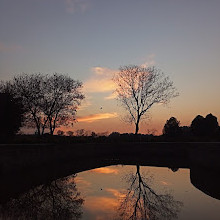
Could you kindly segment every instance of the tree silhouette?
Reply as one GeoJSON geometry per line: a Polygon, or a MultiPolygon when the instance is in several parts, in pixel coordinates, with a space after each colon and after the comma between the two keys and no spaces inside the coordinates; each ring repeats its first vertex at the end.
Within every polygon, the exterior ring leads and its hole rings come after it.
{"type": "Polygon", "coordinates": [[[73,131],[67,131],[66,133],[67,135],[72,137],[74,133],[73,131]]]}
{"type": "Polygon", "coordinates": [[[203,116],[199,115],[197,116],[193,119],[193,120],[191,124],[191,128],[194,135],[200,136],[205,135],[206,131],[205,118],[203,116]]]}
{"type": "Polygon", "coordinates": [[[0,218],[7,219],[49,219],[77,219],[81,218],[82,213],[81,208],[83,200],[77,190],[76,185],[74,181],[75,175],[60,179],[37,187],[25,193],[18,198],[17,199],[13,199],[4,205],[0,206],[0,218]]]}
{"type": "Polygon", "coordinates": [[[206,129],[207,127],[206,132],[206,134],[210,136],[210,135],[214,134],[218,131],[219,125],[217,119],[217,117],[213,116],[211,113],[207,115],[205,119],[206,121],[206,129]]]}
{"type": "Polygon", "coordinates": [[[24,112],[24,109],[20,99],[16,98],[13,98],[13,97],[10,93],[6,92],[4,93],[0,93],[0,101],[1,105],[0,112],[0,136],[8,136],[16,134],[19,130],[22,125],[24,112]]]}
{"type": "Polygon", "coordinates": [[[82,83],[74,80],[67,76],[60,74],[55,73],[47,78],[46,87],[45,89],[46,93],[43,98],[41,107],[42,111],[48,120],[49,123],[50,133],[53,134],[56,127],[62,125],[66,125],[75,122],[75,115],[77,107],[82,99],[84,99],[84,95],[81,93],[82,83]]]}
{"type": "Polygon", "coordinates": [[[161,103],[165,104],[172,98],[178,96],[178,95],[172,81],[162,72],[154,67],[150,67],[146,68],[139,66],[133,65],[125,66],[120,68],[118,73],[114,76],[113,80],[117,87],[116,92],[119,100],[128,113],[126,120],[127,122],[135,124],[135,134],[137,134],[139,130],[139,124],[141,120],[146,118],[146,114],[151,107],[157,103],[161,103]]]}
{"type": "Polygon", "coordinates": [[[203,116],[199,115],[194,118],[191,124],[191,129],[194,135],[199,136],[209,136],[215,134],[218,130],[219,127],[218,124],[217,118],[211,114],[209,114],[204,118],[203,116]]]}
{"type": "Polygon", "coordinates": [[[180,127],[181,129],[181,135],[187,137],[188,137],[192,135],[191,128],[192,127],[186,126],[182,126],[180,127]]]}
{"type": "Polygon", "coordinates": [[[57,135],[62,136],[64,135],[64,131],[60,130],[58,130],[57,133],[57,135]]]}
{"type": "Polygon", "coordinates": [[[118,212],[120,219],[134,220],[169,219],[177,218],[177,215],[180,210],[182,203],[173,199],[172,195],[168,193],[164,194],[157,194],[152,188],[149,184],[150,180],[140,174],[140,167],[141,166],[137,165],[137,170],[135,174],[132,174],[128,180],[129,185],[130,185],[124,198],[122,200],[118,212]]]}
{"type": "Polygon", "coordinates": [[[5,83],[9,85],[11,93],[13,94],[13,96],[22,100],[22,103],[26,110],[27,110],[25,116],[25,125],[28,127],[35,127],[37,131],[37,132],[40,136],[41,130],[41,126],[44,126],[44,121],[45,119],[42,114],[41,107],[40,109],[41,102],[45,93],[44,88],[43,90],[45,83],[44,83],[46,80],[46,76],[40,73],[36,74],[24,74],[24,73],[14,77],[13,80],[5,83]]]}
{"type": "Polygon", "coordinates": [[[168,120],[167,120],[164,126],[163,130],[163,134],[167,136],[174,137],[178,136],[178,134],[179,136],[181,132],[180,123],[175,117],[172,117],[168,120]]]}
{"type": "Polygon", "coordinates": [[[38,135],[43,134],[46,128],[49,128],[51,134],[53,134],[55,129],[59,126],[71,123],[72,124],[75,120],[76,109],[80,103],[84,96],[81,92],[82,84],[81,82],[74,80],[69,77],[65,75],[56,73],[52,75],[42,74],[43,73],[31,74],[26,74],[24,73],[17,76],[15,76],[13,80],[5,83],[10,89],[10,94],[13,94],[13,98],[19,98],[26,110],[25,117],[26,121],[26,126],[31,126],[36,128],[38,135]]]}

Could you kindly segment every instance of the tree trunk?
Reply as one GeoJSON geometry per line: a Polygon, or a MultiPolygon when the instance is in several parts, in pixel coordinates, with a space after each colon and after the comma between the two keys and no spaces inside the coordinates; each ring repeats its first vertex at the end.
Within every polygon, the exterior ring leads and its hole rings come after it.
{"type": "Polygon", "coordinates": [[[52,122],[50,118],[49,120],[49,124],[50,130],[50,134],[53,135],[53,133],[52,122]]]}
{"type": "Polygon", "coordinates": [[[136,165],[137,171],[136,173],[140,176],[140,165],[136,165]]]}
{"type": "Polygon", "coordinates": [[[139,129],[139,125],[137,123],[136,125],[135,134],[138,134],[139,129]]]}
{"type": "Polygon", "coordinates": [[[136,125],[135,134],[138,134],[139,129],[139,125],[140,117],[138,117],[137,122],[134,124],[136,125]]]}
{"type": "Polygon", "coordinates": [[[33,115],[36,126],[37,130],[37,135],[39,135],[39,137],[41,133],[40,130],[40,126],[36,117],[34,116],[33,115]]]}
{"type": "Polygon", "coordinates": [[[37,135],[40,136],[40,129],[38,125],[36,126],[37,128],[37,135]]]}

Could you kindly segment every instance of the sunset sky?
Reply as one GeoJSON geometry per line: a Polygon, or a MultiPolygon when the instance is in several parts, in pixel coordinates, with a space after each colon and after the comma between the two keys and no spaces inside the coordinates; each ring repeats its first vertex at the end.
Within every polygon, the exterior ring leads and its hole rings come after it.
{"type": "Polygon", "coordinates": [[[75,124],[73,130],[82,128],[98,132],[112,131],[127,132],[134,132],[134,126],[128,125],[122,121],[124,111],[113,97],[114,85],[111,80],[113,75],[120,66],[132,64],[143,65],[154,65],[170,76],[179,92],[180,96],[172,100],[168,106],[157,105],[152,107],[149,116],[149,120],[142,124],[140,132],[145,133],[155,128],[159,134],[166,120],[173,116],[180,120],[181,125],[189,125],[194,117],[199,114],[204,116],[211,112],[220,119],[220,6],[220,0],[101,0],[0,0],[0,80],[8,80],[20,73],[34,73],[38,72],[47,73],[52,73],[56,72],[66,74],[83,82],[86,98],[79,110],[77,116],[78,123],[75,124]]]}

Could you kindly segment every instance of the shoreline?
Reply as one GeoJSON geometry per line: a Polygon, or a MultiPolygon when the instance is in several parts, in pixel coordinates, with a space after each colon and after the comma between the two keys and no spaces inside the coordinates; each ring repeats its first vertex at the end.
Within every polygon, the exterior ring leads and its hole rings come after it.
{"type": "Polygon", "coordinates": [[[14,145],[0,145],[0,175],[1,179],[0,184],[0,203],[9,199],[10,196],[15,197],[21,193],[35,186],[43,184],[75,173],[106,166],[123,164],[128,165],[153,166],[158,167],[183,168],[201,170],[205,169],[214,170],[218,173],[220,169],[220,143],[175,143],[171,142],[157,143],[133,143],[106,143],[66,144],[62,145],[60,144],[52,145],[54,144],[14,145]]]}

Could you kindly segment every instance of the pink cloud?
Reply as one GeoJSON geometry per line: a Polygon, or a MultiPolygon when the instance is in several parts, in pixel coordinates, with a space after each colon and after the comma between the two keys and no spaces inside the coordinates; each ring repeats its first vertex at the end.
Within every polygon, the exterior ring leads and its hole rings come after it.
{"type": "Polygon", "coordinates": [[[70,13],[74,13],[78,11],[83,12],[83,13],[89,8],[89,4],[88,0],[65,0],[66,8],[67,12],[70,13]]]}
{"type": "Polygon", "coordinates": [[[117,72],[117,70],[109,69],[111,68],[99,67],[93,67],[92,70],[93,73],[97,75],[101,75],[107,77],[111,77],[112,79],[113,75],[117,72]]]}
{"type": "Polygon", "coordinates": [[[146,59],[145,61],[141,66],[146,68],[147,67],[155,65],[156,61],[155,63],[155,54],[150,54],[146,59]]]}
{"type": "Polygon", "coordinates": [[[13,44],[9,45],[7,45],[2,42],[0,42],[0,52],[13,52],[21,50],[23,48],[21,46],[13,44]]]}

